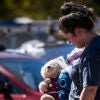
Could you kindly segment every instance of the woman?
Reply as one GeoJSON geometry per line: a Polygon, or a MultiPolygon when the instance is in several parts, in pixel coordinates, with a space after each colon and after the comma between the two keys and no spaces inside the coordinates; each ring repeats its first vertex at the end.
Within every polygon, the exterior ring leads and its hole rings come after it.
{"type": "Polygon", "coordinates": [[[79,48],[85,48],[84,51],[81,56],[79,62],[79,64],[73,67],[73,65],[69,73],[69,74],[73,82],[72,81],[71,89],[69,97],[69,100],[100,100],[100,36],[95,32],[93,30],[96,20],[96,18],[92,11],[88,8],[85,6],[77,4],[71,2],[69,3],[64,3],[61,7],[61,11],[62,15],[59,19],[59,27],[61,32],[65,37],[68,41],[74,45],[79,48]]]}

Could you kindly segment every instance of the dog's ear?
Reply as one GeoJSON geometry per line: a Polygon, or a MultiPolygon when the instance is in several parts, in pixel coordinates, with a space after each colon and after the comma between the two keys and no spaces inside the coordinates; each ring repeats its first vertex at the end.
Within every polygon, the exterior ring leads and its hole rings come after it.
{"type": "Polygon", "coordinates": [[[44,65],[41,69],[41,75],[44,79],[45,77],[45,69],[44,65]]]}

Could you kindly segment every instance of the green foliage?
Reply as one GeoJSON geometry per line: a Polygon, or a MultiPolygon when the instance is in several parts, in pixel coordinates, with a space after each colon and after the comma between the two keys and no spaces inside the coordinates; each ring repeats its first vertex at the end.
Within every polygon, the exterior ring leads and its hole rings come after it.
{"type": "MultiPolygon", "coordinates": [[[[71,0],[0,0],[0,12],[1,14],[0,19],[11,19],[16,17],[23,16],[29,17],[35,19],[39,19],[39,20],[43,19],[47,19],[47,16],[51,16],[52,18],[56,18],[56,19],[60,16],[60,12],[59,12],[61,4],[66,1],[67,2],[71,0]]],[[[94,10],[95,8],[97,14],[100,15],[100,0],[72,0],[75,2],[87,5],[93,7],[94,7],[94,10]]]]}

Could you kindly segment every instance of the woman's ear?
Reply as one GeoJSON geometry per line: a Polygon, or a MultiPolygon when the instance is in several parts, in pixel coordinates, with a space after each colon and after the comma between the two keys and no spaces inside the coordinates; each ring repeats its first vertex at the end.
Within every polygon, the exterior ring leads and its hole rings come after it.
{"type": "Polygon", "coordinates": [[[76,35],[77,36],[81,35],[82,31],[81,28],[77,27],[77,29],[76,27],[74,31],[76,35]]]}

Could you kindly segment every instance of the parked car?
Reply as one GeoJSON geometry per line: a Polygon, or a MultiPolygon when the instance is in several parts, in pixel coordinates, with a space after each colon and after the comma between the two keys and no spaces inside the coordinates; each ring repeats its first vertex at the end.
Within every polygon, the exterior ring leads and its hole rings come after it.
{"type": "Polygon", "coordinates": [[[62,56],[66,59],[67,54],[70,53],[71,50],[74,49],[74,46],[65,42],[66,41],[58,41],[50,43],[45,42],[38,40],[32,40],[28,41],[22,44],[19,48],[13,49],[8,49],[5,51],[9,51],[23,53],[33,56],[33,58],[45,60],[47,61],[53,59],[57,57],[62,56]]]}
{"type": "Polygon", "coordinates": [[[43,66],[45,62],[46,61],[42,61],[38,59],[39,60],[35,59],[32,59],[34,58],[28,55],[18,53],[10,52],[0,52],[0,100],[40,100],[40,96],[42,95],[38,90],[38,84],[39,84],[41,80],[42,82],[42,76],[41,78],[40,72],[41,66],[43,66]]]}

